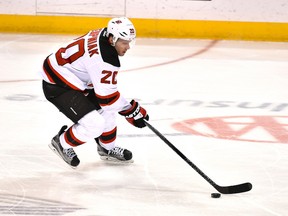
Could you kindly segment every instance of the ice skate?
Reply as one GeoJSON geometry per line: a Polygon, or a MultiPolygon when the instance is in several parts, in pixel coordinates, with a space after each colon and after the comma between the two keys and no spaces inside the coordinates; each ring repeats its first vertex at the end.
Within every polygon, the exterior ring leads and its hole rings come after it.
{"type": "Polygon", "coordinates": [[[132,160],[132,152],[128,150],[117,146],[110,150],[107,150],[104,148],[97,142],[97,148],[98,154],[99,154],[101,159],[113,162],[127,163],[131,163],[135,162],[132,160]]]}
{"type": "Polygon", "coordinates": [[[57,135],[51,140],[51,144],[49,144],[49,147],[70,166],[73,168],[76,168],[79,164],[80,162],[76,154],[72,148],[65,149],[61,146],[59,138],[62,133],[64,132],[67,127],[66,125],[64,126],[63,126],[57,135]]]}

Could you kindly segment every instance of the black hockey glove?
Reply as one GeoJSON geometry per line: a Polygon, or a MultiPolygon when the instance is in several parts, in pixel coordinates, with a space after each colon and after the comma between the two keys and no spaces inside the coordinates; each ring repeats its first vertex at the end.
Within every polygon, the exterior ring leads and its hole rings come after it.
{"type": "Polygon", "coordinates": [[[144,119],[148,121],[149,119],[149,117],[145,109],[140,106],[139,103],[134,100],[133,100],[129,103],[133,106],[130,109],[119,112],[120,115],[125,116],[126,120],[130,123],[136,127],[141,128],[145,127],[146,125],[144,121],[144,119]]]}

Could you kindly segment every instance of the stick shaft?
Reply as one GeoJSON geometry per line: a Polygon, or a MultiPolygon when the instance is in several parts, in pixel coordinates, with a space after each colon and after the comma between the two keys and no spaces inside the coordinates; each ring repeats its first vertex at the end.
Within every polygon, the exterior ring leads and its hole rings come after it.
{"type": "Polygon", "coordinates": [[[213,186],[214,186],[217,184],[212,180],[199,168],[191,161],[178,149],[166,138],[155,128],[149,123],[146,120],[145,123],[150,130],[151,130],[160,138],[172,149],[187,163],[198,173],[207,181],[213,186]]]}
{"type": "Polygon", "coordinates": [[[145,122],[146,126],[151,130],[160,138],[175,152],[188,164],[199,174],[210,184],[219,192],[225,194],[229,194],[246,192],[251,190],[252,188],[252,184],[250,183],[245,183],[237,185],[227,186],[220,186],[218,185],[211,179],[199,168],[191,161],[165,137],[155,128],[152,125],[146,121],[145,122]]]}

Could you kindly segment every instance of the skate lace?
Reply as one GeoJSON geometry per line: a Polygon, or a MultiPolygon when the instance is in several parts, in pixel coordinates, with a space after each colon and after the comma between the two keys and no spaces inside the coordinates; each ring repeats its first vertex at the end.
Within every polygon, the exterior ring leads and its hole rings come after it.
{"type": "Polygon", "coordinates": [[[76,154],[72,148],[68,148],[70,149],[64,149],[63,152],[70,158],[74,158],[72,157],[76,156],[76,154]]]}
{"type": "Polygon", "coordinates": [[[109,151],[109,154],[120,155],[118,156],[123,156],[124,149],[120,147],[115,147],[109,151]]]}

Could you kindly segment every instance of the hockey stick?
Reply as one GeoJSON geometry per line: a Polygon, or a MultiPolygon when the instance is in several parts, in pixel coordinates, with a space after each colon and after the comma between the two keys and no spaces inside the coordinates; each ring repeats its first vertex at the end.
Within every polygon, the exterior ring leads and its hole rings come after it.
{"type": "Polygon", "coordinates": [[[219,192],[223,194],[232,194],[246,192],[251,190],[252,188],[252,184],[248,182],[246,183],[236,185],[226,186],[219,186],[204,173],[181,152],[168,140],[156,129],[149,123],[148,122],[144,120],[147,127],[150,129],[160,138],[187,163],[199,174],[209,183],[219,192]]]}

